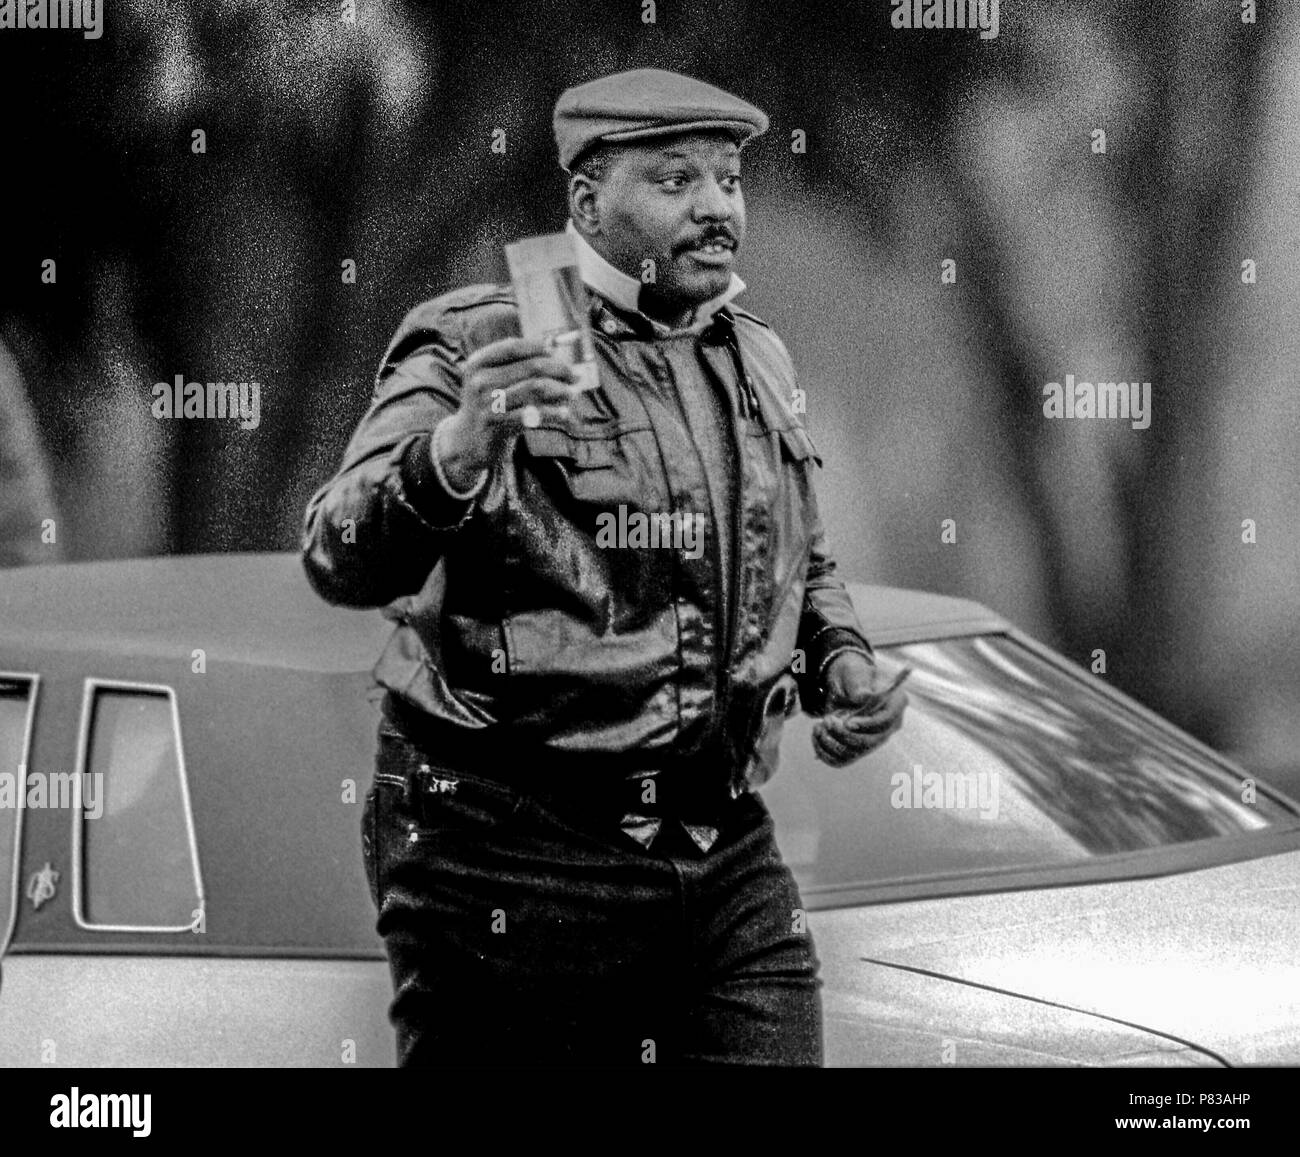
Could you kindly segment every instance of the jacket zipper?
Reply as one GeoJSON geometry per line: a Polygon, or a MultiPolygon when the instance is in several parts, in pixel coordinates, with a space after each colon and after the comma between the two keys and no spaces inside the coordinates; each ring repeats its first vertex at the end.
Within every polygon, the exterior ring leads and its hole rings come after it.
{"type": "Polygon", "coordinates": [[[732,523],[732,538],[734,561],[728,583],[729,597],[725,639],[716,692],[718,727],[722,734],[724,752],[726,748],[727,713],[730,705],[729,685],[732,654],[738,629],[740,573],[744,563],[743,525],[745,482],[744,442],[739,425],[746,421],[745,412],[755,400],[747,381],[735,336],[732,330],[727,335],[726,343],[732,356],[732,363],[737,376],[737,401],[736,420],[728,423],[730,436],[734,444],[735,460],[735,488],[732,523]]]}

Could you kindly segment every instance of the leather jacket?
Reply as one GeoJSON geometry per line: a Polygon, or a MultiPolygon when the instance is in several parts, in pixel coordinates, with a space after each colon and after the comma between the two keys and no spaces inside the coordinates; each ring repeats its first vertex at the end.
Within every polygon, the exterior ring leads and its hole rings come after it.
{"type": "MultiPolygon", "coordinates": [[[[562,768],[611,761],[648,767],[705,761],[733,778],[764,779],[753,758],[797,701],[816,715],[824,709],[821,667],[832,652],[848,648],[871,652],[824,540],[813,487],[814,445],[790,406],[796,383],[790,356],[770,326],[741,309],[725,305],[704,328],[662,337],[644,319],[589,293],[602,385],[575,398],[570,418],[523,431],[476,499],[459,502],[440,485],[428,454],[432,430],[457,405],[460,366],[475,348],[518,333],[517,309],[509,286],[472,286],[421,304],[404,319],[381,363],[372,405],[348,445],[340,471],[308,504],[303,541],[303,562],[314,589],[331,603],[357,607],[385,606],[398,626],[374,673],[449,765],[468,761],[546,759],[562,768]],[[732,534],[735,568],[724,566],[716,534],[705,533],[703,552],[660,547],[611,549],[597,544],[598,517],[620,511],[712,516],[704,470],[670,388],[683,366],[718,375],[725,387],[738,456],[732,534]],[[690,342],[686,357],[665,357],[669,341],[690,342]],[[730,583],[729,621],[722,621],[723,583],[730,583]]],[[[675,383],[679,389],[705,388],[702,381],[675,383]]]]}

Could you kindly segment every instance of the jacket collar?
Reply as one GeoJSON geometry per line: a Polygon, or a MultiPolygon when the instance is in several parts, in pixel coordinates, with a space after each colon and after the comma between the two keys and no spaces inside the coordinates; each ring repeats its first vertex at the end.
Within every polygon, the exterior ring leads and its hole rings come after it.
{"type": "Polygon", "coordinates": [[[728,288],[722,293],[698,306],[689,325],[676,330],[642,313],[639,308],[640,282],[612,265],[585,240],[570,220],[564,229],[574,240],[580,275],[587,286],[616,307],[636,315],[653,328],[655,335],[660,337],[675,333],[700,332],[707,328],[718,311],[747,287],[742,279],[733,272],[728,288]]]}

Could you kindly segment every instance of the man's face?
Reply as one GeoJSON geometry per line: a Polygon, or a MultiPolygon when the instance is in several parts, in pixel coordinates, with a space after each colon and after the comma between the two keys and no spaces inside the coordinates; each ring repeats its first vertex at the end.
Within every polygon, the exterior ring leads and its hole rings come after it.
{"type": "Polygon", "coordinates": [[[613,265],[643,283],[641,301],[648,313],[677,317],[727,289],[745,232],[745,206],[740,184],[740,150],[726,134],[711,133],[659,138],[639,144],[629,143],[617,152],[593,192],[595,233],[587,239],[613,265]]]}

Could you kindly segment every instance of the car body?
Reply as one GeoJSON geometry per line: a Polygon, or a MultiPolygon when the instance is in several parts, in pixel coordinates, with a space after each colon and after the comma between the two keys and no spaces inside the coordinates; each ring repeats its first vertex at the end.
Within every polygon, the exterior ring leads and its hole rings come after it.
{"type": "MultiPolygon", "coordinates": [[[[294,554],[238,554],[34,567],[0,573],[0,770],[28,788],[24,807],[0,806],[0,1065],[392,1065],[391,984],[361,865],[359,817],[372,770],[378,707],[370,671],[392,627],[379,613],[332,609],[312,594],[294,554]]],[[[829,1065],[1174,1064],[1300,1063],[1300,806],[971,601],[851,584],[864,627],[883,658],[913,665],[906,726],[878,752],[843,770],[813,761],[808,717],[787,722],[779,773],[763,789],[783,852],[798,878],[821,963],[829,1065]]]]}

